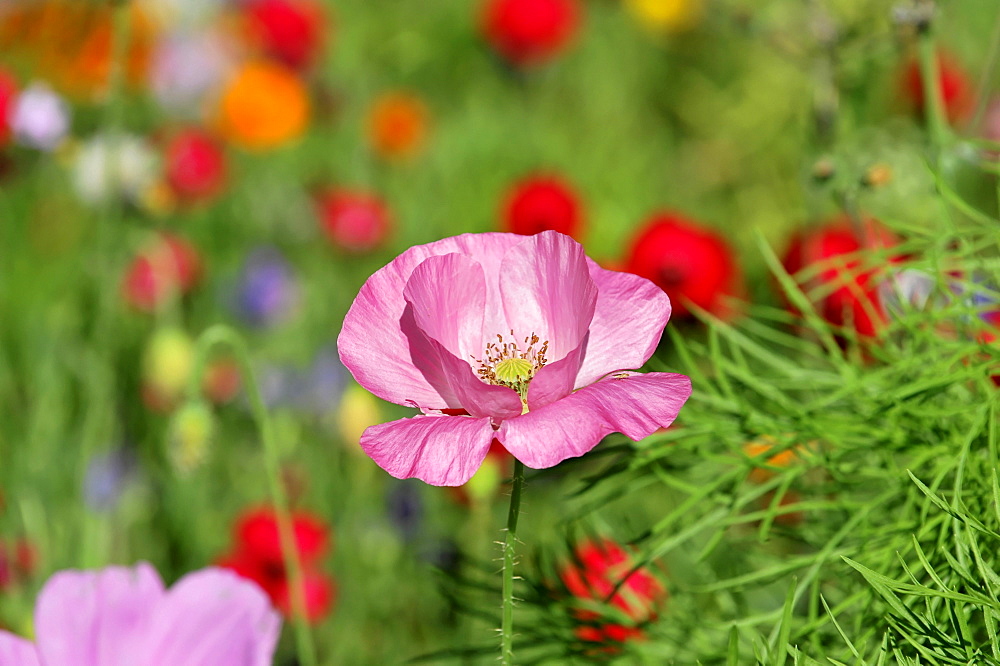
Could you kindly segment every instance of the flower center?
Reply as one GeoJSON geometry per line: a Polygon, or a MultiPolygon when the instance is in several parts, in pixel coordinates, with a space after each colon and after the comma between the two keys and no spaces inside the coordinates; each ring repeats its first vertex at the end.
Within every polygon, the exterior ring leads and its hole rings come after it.
{"type": "Polygon", "coordinates": [[[508,342],[501,333],[496,335],[496,341],[487,345],[484,360],[474,359],[479,365],[477,373],[484,382],[493,385],[506,386],[515,390],[521,399],[523,409],[527,412],[527,387],[532,378],[548,361],[546,357],[549,341],[542,341],[533,333],[523,339],[523,348],[514,337],[514,333],[511,329],[508,342]]]}
{"type": "Polygon", "coordinates": [[[533,365],[528,361],[522,358],[509,358],[501,361],[494,367],[494,375],[501,383],[511,383],[515,384],[530,379],[534,370],[533,365]]]}

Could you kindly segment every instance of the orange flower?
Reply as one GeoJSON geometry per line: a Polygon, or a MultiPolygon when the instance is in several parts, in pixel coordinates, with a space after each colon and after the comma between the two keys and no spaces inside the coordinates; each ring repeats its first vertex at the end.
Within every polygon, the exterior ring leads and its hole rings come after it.
{"type": "MultiPolygon", "coordinates": [[[[75,0],[49,0],[44,2],[16,3],[0,17],[0,51],[25,53],[35,64],[37,75],[47,80],[68,95],[81,98],[94,98],[107,90],[113,47],[113,13],[108,3],[92,3],[75,0]]],[[[156,36],[153,23],[136,4],[132,3],[129,12],[129,43],[125,61],[126,81],[134,87],[144,82],[156,36]]]]}
{"type": "Polygon", "coordinates": [[[377,154],[386,159],[406,158],[413,155],[420,149],[426,138],[428,123],[428,114],[426,106],[419,97],[404,91],[395,91],[384,94],[377,99],[370,110],[368,118],[368,132],[370,143],[377,154]]]}
{"type": "Polygon", "coordinates": [[[235,144],[250,150],[265,150],[275,148],[299,138],[306,129],[310,113],[310,106],[305,87],[301,79],[288,69],[278,64],[263,62],[254,62],[244,66],[226,85],[221,97],[218,121],[220,133],[235,144]]]}
{"type": "MultiPolygon", "coordinates": [[[[773,438],[766,436],[757,441],[748,443],[744,447],[744,454],[750,458],[757,458],[765,454],[775,447],[777,443],[773,438]]],[[[796,448],[783,450],[766,460],[766,465],[773,468],[784,468],[796,463],[799,459],[796,448]]],[[[763,483],[774,477],[774,471],[765,467],[754,467],[748,476],[749,480],[755,483],[763,483]]]]}

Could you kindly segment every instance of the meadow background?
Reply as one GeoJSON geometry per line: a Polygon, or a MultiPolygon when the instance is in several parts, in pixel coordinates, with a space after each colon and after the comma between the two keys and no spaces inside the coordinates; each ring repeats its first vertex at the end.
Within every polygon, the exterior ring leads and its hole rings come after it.
{"type": "MultiPolygon", "coordinates": [[[[578,213],[570,232],[605,266],[629,271],[641,249],[674,281],[675,315],[649,368],[690,374],[695,392],[673,428],[636,444],[614,435],[587,456],[529,475],[520,522],[518,663],[620,660],[625,663],[998,664],[1000,485],[997,480],[996,313],[999,106],[995,105],[1000,25],[992,2],[580,0],[576,27],[532,62],[517,62],[483,26],[484,2],[461,0],[288,2],[311,16],[302,32],[272,38],[254,22],[255,0],[0,1],[0,108],[6,108],[0,157],[0,626],[29,635],[35,594],[54,570],[150,561],[168,581],[218,562],[249,570],[253,540],[234,534],[251,511],[272,505],[269,482],[280,483],[311,537],[310,627],[320,663],[493,662],[499,618],[498,547],[506,506],[504,456],[491,458],[474,486],[460,491],[390,478],[357,445],[365,426],[411,414],[360,390],[337,360],[335,342],[343,315],[367,277],[406,248],[460,233],[513,230],[508,207],[516,183],[539,174],[565,182],[578,213]],[[281,473],[269,475],[246,369],[225,345],[212,350],[206,383],[195,372],[195,340],[216,323],[238,331],[273,424],[281,473]],[[578,544],[614,540],[626,555],[589,594],[567,580],[567,567],[587,567],[578,544]],[[837,219],[855,243],[809,251],[781,266],[794,236],[813,239],[837,219]],[[666,211],[685,225],[680,257],[639,235],[666,211]],[[935,111],[915,69],[922,49],[925,74],[940,61],[945,106],[935,111]],[[601,603],[633,569],[654,580],[622,606],[601,603]],[[193,131],[204,143],[178,168],[176,141],[193,131]],[[248,65],[282,70],[233,92],[248,65]],[[166,45],[176,42],[192,62],[164,64],[166,45]],[[41,89],[43,101],[17,115],[18,98],[41,89]],[[222,46],[198,57],[195,40],[222,46]]],[[[275,663],[298,663],[289,622],[275,663]]],[[[267,575],[278,603],[284,571],[267,575]]]]}

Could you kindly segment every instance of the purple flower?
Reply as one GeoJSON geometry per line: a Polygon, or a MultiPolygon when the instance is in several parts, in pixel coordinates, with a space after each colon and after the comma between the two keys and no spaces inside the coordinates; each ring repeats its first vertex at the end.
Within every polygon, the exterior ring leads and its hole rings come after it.
{"type": "Polygon", "coordinates": [[[89,462],[86,470],[83,487],[84,501],[90,509],[97,512],[109,512],[115,510],[126,485],[135,472],[136,462],[129,450],[122,448],[116,448],[108,452],[94,456],[89,462]]]}
{"type": "Polygon", "coordinates": [[[346,316],[338,344],[343,363],[361,385],[384,400],[421,409],[421,415],[367,428],[360,443],[368,455],[396,478],[415,477],[434,485],[462,485],[478,470],[494,438],[526,466],[543,469],[590,450],[606,435],[617,431],[637,440],[671,424],[691,392],[690,379],[680,374],[626,372],[642,365],[653,353],[671,313],[669,298],[645,278],[603,269],[586,257],[581,246],[568,236],[550,231],[527,237],[511,234],[468,234],[409,249],[368,279],[346,316]]]}
{"type": "Polygon", "coordinates": [[[209,568],[191,573],[166,590],[157,572],[149,564],[141,563],[132,568],[112,566],[98,571],[62,571],[51,576],[38,595],[34,620],[36,639],[34,643],[0,630],[0,664],[7,666],[194,666],[269,666],[280,631],[280,619],[265,595],[256,585],[224,569],[209,568]]]}
{"type": "Polygon", "coordinates": [[[260,326],[274,324],[286,318],[294,308],[298,300],[297,284],[291,268],[279,251],[273,248],[259,248],[251,253],[242,271],[237,298],[239,312],[248,323],[260,326]]]}

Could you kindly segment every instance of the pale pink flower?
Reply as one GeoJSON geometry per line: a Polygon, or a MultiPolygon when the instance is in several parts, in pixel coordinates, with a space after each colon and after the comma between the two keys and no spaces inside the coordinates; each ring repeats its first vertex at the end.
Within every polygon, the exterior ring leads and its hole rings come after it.
{"type": "Polygon", "coordinates": [[[98,571],[61,571],[51,577],[40,592],[35,609],[35,643],[0,630],[0,666],[220,666],[270,666],[280,629],[280,619],[260,587],[224,569],[210,568],[191,573],[166,590],[157,572],[149,564],[141,563],[132,568],[112,566],[98,571]]]}
{"type": "Polygon", "coordinates": [[[342,361],[361,385],[384,400],[421,409],[421,415],[367,428],[361,440],[362,448],[384,469],[397,478],[416,477],[433,485],[461,485],[478,470],[494,438],[527,467],[546,468],[590,450],[608,433],[619,432],[636,441],[671,423],[691,392],[690,379],[679,374],[626,372],[642,365],[653,353],[671,313],[669,298],[650,281],[631,274],[607,271],[585,256],[582,246],[569,237],[549,230],[531,237],[503,233],[467,234],[411,248],[369,278],[347,314],[338,342],[342,361]]]}

